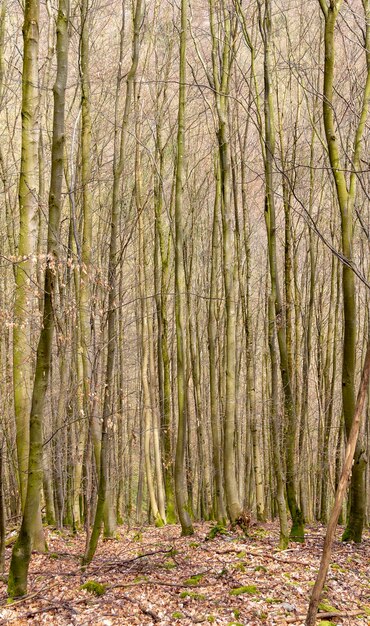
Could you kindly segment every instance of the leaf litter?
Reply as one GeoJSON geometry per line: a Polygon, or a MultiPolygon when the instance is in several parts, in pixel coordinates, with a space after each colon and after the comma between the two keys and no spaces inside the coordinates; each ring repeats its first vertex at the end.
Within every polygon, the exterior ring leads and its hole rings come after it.
{"type": "MultiPolygon", "coordinates": [[[[230,532],[212,532],[213,524],[195,524],[195,534],[190,537],[180,537],[180,526],[119,528],[116,540],[102,541],[93,562],[85,570],[79,565],[84,549],[84,535],[47,529],[48,554],[33,554],[29,576],[28,594],[25,598],[9,603],[6,596],[6,580],[0,581],[0,625],[22,626],[27,624],[69,626],[133,626],[137,625],[188,626],[195,624],[230,626],[282,626],[290,624],[304,625],[305,614],[319,564],[325,529],[320,525],[308,527],[305,544],[292,544],[283,552],[277,551],[278,527],[276,523],[251,525],[247,536],[230,532]]],[[[320,606],[317,623],[362,626],[370,624],[370,532],[366,529],[362,545],[340,543],[340,528],[333,549],[333,558],[320,606]]],[[[5,557],[7,568],[11,554],[10,546],[5,557]]]]}

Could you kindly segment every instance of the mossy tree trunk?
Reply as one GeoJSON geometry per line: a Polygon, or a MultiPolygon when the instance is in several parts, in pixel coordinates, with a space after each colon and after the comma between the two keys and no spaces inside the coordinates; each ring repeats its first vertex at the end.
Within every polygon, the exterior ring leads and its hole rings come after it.
{"type": "Polygon", "coordinates": [[[229,131],[229,92],[230,72],[233,56],[233,39],[231,18],[226,4],[222,2],[220,6],[221,23],[218,30],[216,24],[216,12],[213,0],[209,0],[209,8],[212,50],[212,75],[208,77],[214,93],[217,118],[217,136],[219,152],[221,192],[222,250],[224,288],[225,294],[225,367],[226,371],[225,392],[225,408],[223,464],[227,514],[232,523],[238,520],[242,514],[242,507],[240,502],[236,468],[235,437],[236,403],[236,291],[234,250],[235,240],[233,226],[231,170],[231,161],[229,131]]]}
{"type": "Polygon", "coordinates": [[[339,322],[340,280],[339,261],[333,256],[332,260],[331,279],[331,293],[329,314],[328,321],[328,328],[326,336],[326,356],[323,371],[324,397],[324,423],[323,444],[321,468],[320,519],[322,523],[326,524],[328,517],[328,507],[330,500],[330,478],[331,474],[330,461],[330,441],[333,421],[334,401],[334,390],[336,377],[337,363],[337,337],[339,322]]]}
{"type": "MultiPolygon", "coordinates": [[[[361,107],[358,113],[358,121],[353,141],[351,164],[351,171],[348,183],[341,157],[333,103],[335,60],[335,29],[338,16],[343,0],[331,0],[329,4],[324,0],[319,0],[325,24],[324,41],[325,52],[323,98],[323,119],[330,166],[334,180],[341,219],[342,252],[347,262],[342,267],[342,282],[344,326],[342,369],[342,408],[347,438],[351,429],[355,407],[356,355],[357,318],[355,284],[355,276],[351,268],[354,224],[353,213],[356,196],[357,179],[361,153],[362,141],[368,115],[370,95],[370,4],[368,0],[362,2],[366,24],[364,34],[364,53],[366,61],[366,74],[361,107]]],[[[365,514],[365,478],[366,460],[361,437],[357,441],[351,478],[349,514],[343,540],[361,541],[365,514]]]]}
{"type": "Polygon", "coordinates": [[[279,545],[280,549],[286,549],[289,543],[289,533],[285,495],[285,490],[281,434],[281,430],[279,422],[279,398],[278,375],[279,364],[278,363],[278,355],[276,345],[275,306],[271,293],[268,299],[268,341],[270,354],[271,368],[271,396],[270,417],[273,451],[272,455],[276,482],[276,502],[280,525],[280,530],[279,545]]]}
{"type": "Polygon", "coordinates": [[[186,482],[185,461],[187,429],[187,387],[186,364],[186,286],[184,260],[184,221],[183,217],[184,205],[183,201],[185,180],[185,127],[186,105],[186,51],[187,29],[187,0],[181,0],[180,11],[180,26],[179,91],[178,114],[177,147],[175,197],[175,315],[176,339],[178,425],[175,459],[175,493],[177,509],[182,529],[182,535],[192,535],[194,531],[188,509],[188,496],[186,482]]]}
{"type": "Polygon", "coordinates": [[[4,573],[5,557],[5,548],[6,526],[6,515],[4,499],[4,460],[5,442],[2,437],[0,444],[0,573],[4,573]]]}
{"type": "Polygon", "coordinates": [[[173,481],[173,463],[171,435],[171,386],[168,329],[168,315],[167,308],[169,281],[170,234],[165,231],[163,216],[163,191],[164,169],[164,151],[162,135],[162,127],[163,111],[161,110],[158,117],[156,136],[156,152],[158,173],[156,177],[154,190],[155,198],[155,223],[156,267],[155,274],[158,341],[157,355],[158,369],[158,377],[161,429],[163,440],[163,466],[166,502],[166,517],[168,523],[176,523],[174,486],[173,481]]]}
{"type": "MultiPolygon", "coordinates": [[[[13,374],[14,406],[19,483],[22,508],[24,510],[27,492],[29,453],[29,436],[30,398],[32,394],[32,373],[33,349],[31,337],[30,306],[34,298],[33,294],[34,256],[36,252],[38,229],[38,195],[39,179],[38,175],[39,111],[38,66],[39,34],[39,0],[30,0],[25,4],[24,13],[23,36],[24,45],[22,79],[22,134],[21,161],[19,187],[19,206],[20,224],[17,254],[20,262],[16,264],[15,275],[14,323],[13,332],[13,374]]],[[[40,550],[46,549],[40,511],[34,521],[32,532],[34,547],[40,550]]]]}
{"type": "MultiPolygon", "coordinates": [[[[27,582],[28,570],[33,544],[33,526],[39,513],[43,470],[43,419],[44,405],[48,384],[54,328],[54,296],[58,254],[60,221],[62,202],[63,163],[64,155],[64,115],[68,60],[68,31],[69,9],[68,0],[59,0],[57,23],[57,73],[54,88],[54,105],[51,178],[50,184],[48,233],[44,291],[43,321],[37,350],[35,376],[32,396],[29,433],[29,456],[27,490],[21,527],[18,537],[13,549],[9,573],[8,592],[10,597],[23,596],[27,591],[27,582]]],[[[26,5],[24,35],[35,39],[38,28],[38,5],[34,2],[26,5]]],[[[34,50],[33,64],[37,62],[37,54],[34,50]]],[[[25,78],[30,79],[26,71],[25,78]]],[[[30,60],[25,53],[25,59],[30,60]]]]}
{"type": "MultiPolygon", "coordinates": [[[[85,432],[85,449],[87,445],[87,439],[91,436],[93,445],[95,463],[98,472],[100,465],[100,451],[101,439],[100,426],[93,412],[91,387],[93,374],[92,369],[92,336],[91,319],[92,277],[93,269],[92,260],[93,230],[92,183],[91,152],[92,130],[91,107],[90,70],[90,42],[91,8],[88,0],[81,0],[80,7],[80,31],[79,60],[81,95],[81,143],[80,147],[82,200],[82,238],[81,245],[77,245],[79,258],[79,283],[78,287],[79,305],[78,315],[80,328],[80,333],[83,381],[83,411],[89,427],[85,432]]],[[[90,500],[90,494],[86,494],[88,500],[90,500]]]]}
{"type": "MultiPolygon", "coordinates": [[[[120,209],[120,184],[125,163],[127,128],[131,106],[134,82],[139,58],[140,28],[142,25],[144,0],[137,0],[134,11],[131,66],[126,79],[126,96],[120,136],[116,137],[113,168],[113,191],[110,226],[110,238],[108,276],[109,291],[108,302],[108,327],[107,358],[105,376],[105,383],[99,464],[99,474],[98,497],[92,533],[86,549],[83,561],[85,565],[91,562],[96,550],[104,518],[105,512],[110,513],[106,511],[109,481],[109,419],[113,411],[114,374],[116,340],[117,290],[117,260],[118,254],[117,243],[120,209]]],[[[119,87],[121,79],[121,69],[123,54],[123,29],[122,27],[120,52],[119,73],[117,78],[116,107],[118,106],[119,87]]],[[[116,109],[116,129],[118,129],[118,109],[116,109]]]]}
{"type": "Polygon", "coordinates": [[[285,317],[277,269],[277,247],[273,167],[275,151],[274,109],[271,79],[270,57],[272,24],[271,23],[271,0],[265,0],[264,7],[264,14],[260,21],[260,26],[264,47],[264,144],[265,194],[265,218],[267,233],[271,291],[275,309],[275,318],[280,358],[280,368],[284,397],[284,409],[286,420],[286,490],[288,504],[292,519],[291,540],[300,542],[304,540],[303,517],[297,501],[296,486],[296,442],[297,420],[295,404],[289,372],[289,363],[287,343],[285,317]]]}
{"type": "MultiPolygon", "coordinates": [[[[171,38],[162,65],[156,60],[156,72],[165,78],[157,87],[156,106],[155,159],[154,186],[155,240],[154,278],[157,319],[157,369],[160,421],[162,445],[162,459],[166,504],[166,518],[168,523],[172,524],[176,522],[176,514],[173,469],[173,456],[171,436],[171,386],[168,321],[168,294],[170,282],[170,258],[172,238],[170,230],[165,222],[164,197],[164,186],[166,159],[166,146],[163,129],[169,104],[168,89],[168,81],[174,44],[171,38]]],[[[173,201],[173,194],[171,194],[171,204],[173,201]]]]}
{"type": "Polygon", "coordinates": [[[220,258],[219,245],[219,219],[221,199],[221,178],[219,162],[219,155],[217,155],[215,168],[216,172],[216,180],[212,232],[211,257],[211,267],[210,286],[207,327],[208,339],[209,377],[210,409],[211,428],[212,436],[212,451],[213,467],[215,487],[215,512],[216,518],[219,524],[225,525],[227,516],[225,505],[221,456],[222,452],[221,443],[221,426],[219,416],[220,412],[218,399],[217,370],[217,299],[218,295],[217,274],[217,264],[220,258]]]}
{"type": "MultiPolygon", "coordinates": [[[[135,172],[135,196],[138,219],[138,236],[139,286],[141,321],[141,373],[143,425],[144,431],[144,456],[146,479],[151,513],[154,519],[155,525],[159,527],[164,525],[165,521],[160,513],[156,494],[152,467],[151,452],[153,448],[153,433],[155,416],[153,411],[149,365],[149,342],[153,340],[150,334],[148,317],[150,314],[147,308],[146,285],[147,264],[144,232],[146,224],[143,217],[142,194],[142,168],[140,150],[141,139],[140,132],[140,124],[142,120],[137,119],[136,125],[136,135],[139,140],[136,145],[135,172]]],[[[137,110],[138,119],[139,115],[137,110]]]]}

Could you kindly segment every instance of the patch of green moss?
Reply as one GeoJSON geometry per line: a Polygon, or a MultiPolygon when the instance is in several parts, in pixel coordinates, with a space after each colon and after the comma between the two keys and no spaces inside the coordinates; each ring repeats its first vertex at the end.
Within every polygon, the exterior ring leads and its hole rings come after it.
{"type": "Polygon", "coordinates": [[[170,570],[176,568],[177,566],[175,562],[171,560],[169,560],[165,562],[163,566],[166,570],[170,570]]]}
{"type": "Polygon", "coordinates": [[[194,592],[184,591],[180,593],[180,598],[190,598],[196,600],[205,600],[206,598],[207,597],[203,594],[201,594],[194,592]]]}
{"type": "Polygon", "coordinates": [[[256,595],[259,593],[256,586],[254,585],[246,585],[248,586],[243,586],[230,590],[230,595],[238,596],[239,595],[245,594],[252,595],[256,595]]]}
{"type": "Polygon", "coordinates": [[[216,538],[216,536],[229,534],[227,530],[223,525],[219,524],[214,524],[216,525],[212,526],[205,539],[208,540],[212,540],[216,538]]]}
{"type": "Polygon", "coordinates": [[[255,529],[253,534],[258,537],[259,537],[263,538],[268,536],[268,532],[263,528],[258,528],[256,529],[255,529]]]}
{"type": "Polygon", "coordinates": [[[218,574],[218,577],[222,577],[228,574],[228,570],[225,566],[218,574]]]}
{"type": "Polygon", "coordinates": [[[90,580],[83,584],[80,588],[81,590],[85,590],[92,594],[96,595],[97,596],[103,596],[106,590],[106,585],[100,583],[92,580],[90,580]]]}
{"type": "Polygon", "coordinates": [[[140,531],[137,531],[133,537],[133,541],[137,542],[141,542],[143,538],[142,532],[140,531]]]}
{"type": "Polygon", "coordinates": [[[234,616],[237,620],[240,616],[240,612],[241,613],[239,609],[238,610],[237,608],[232,610],[234,616]]]}
{"type": "Polygon", "coordinates": [[[148,577],[144,575],[137,575],[139,576],[135,577],[134,582],[137,583],[142,582],[148,580],[148,577]]]}
{"type": "Polygon", "coordinates": [[[335,563],[334,563],[330,565],[331,569],[342,572],[343,572],[347,571],[342,567],[339,565],[335,563]]]}
{"type": "Polygon", "coordinates": [[[182,612],[177,611],[173,612],[172,617],[175,619],[181,619],[185,616],[181,613],[182,612]]]}
{"type": "Polygon", "coordinates": [[[289,539],[294,542],[297,543],[304,543],[304,530],[303,521],[299,518],[293,525],[291,529],[289,539]]]}
{"type": "Polygon", "coordinates": [[[265,566],[259,565],[254,568],[254,571],[262,571],[266,573],[268,572],[268,570],[265,566]]]}
{"type": "Polygon", "coordinates": [[[268,615],[266,612],[260,612],[259,614],[259,618],[263,621],[265,621],[267,619],[268,615]]]}
{"type": "Polygon", "coordinates": [[[173,548],[169,551],[169,555],[172,557],[175,556],[179,554],[179,551],[173,548]]]}
{"type": "Polygon", "coordinates": [[[216,620],[215,616],[211,615],[208,615],[207,617],[207,621],[210,623],[214,623],[216,620]]]}
{"type": "Polygon", "coordinates": [[[333,622],[326,620],[321,620],[318,625],[319,626],[333,626],[333,622]]]}
{"type": "Polygon", "coordinates": [[[243,573],[244,573],[246,568],[245,569],[245,564],[241,562],[234,564],[234,569],[235,569],[243,573]]]}
{"type": "Polygon", "coordinates": [[[246,552],[243,550],[241,551],[236,555],[238,559],[239,558],[244,558],[246,556],[246,552]]]}
{"type": "Polygon", "coordinates": [[[193,541],[189,543],[189,547],[194,548],[200,547],[198,546],[200,545],[199,542],[195,542],[193,541]]]}
{"type": "Polygon", "coordinates": [[[328,601],[324,599],[323,601],[319,603],[318,608],[320,611],[325,612],[336,612],[337,610],[336,608],[331,605],[328,601]]]}
{"type": "Polygon", "coordinates": [[[58,560],[60,558],[58,553],[51,552],[48,556],[52,559],[58,560]]]}
{"type": "Polygon", "coordinates": [[[341,539],[342,542],[347,542],[351,540],[352,538],[352,531],[351,529],[347,527],[343,533],[341,539]]]}
{"type": "Polygon", "coordinates": [[[269,604],[281,603],[282,601],[281,599],[273,597],[269,597],[265,599],[265,601],[268,605],[269,604]]]}
{"type": "Polygon", "coordinates": [[[202,574],[197,574],[199,575],[193,575],[189,578],[185,580],[183,584],[186,585],[194,586],[198,585],[201,580],[202,580],[203,576],[202,574]]]}

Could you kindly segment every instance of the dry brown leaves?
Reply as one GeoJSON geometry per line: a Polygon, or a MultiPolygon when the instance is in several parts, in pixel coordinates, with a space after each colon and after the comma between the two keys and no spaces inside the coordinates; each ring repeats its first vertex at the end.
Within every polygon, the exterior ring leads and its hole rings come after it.
{"type": "MultiPolygon", "coordinates": [[[[289,624],[303,624],[309,596],[318,567],[324,531],[321,527],[309,527],[305,545],[291,544],[290,550],[277,552],[278,529],[275,523],[251,527],[248,537],[229,533],[205,542],[210,524],[197,524],[194,537],[180,538],[180,527],[120,529],[117,541],[102,542],[93,563],[83,572],[80,567],[80,558],[84,549],[84,537],[48,530],[49,554],[33,556],[29,580],[29,596],[11,604],[7,603],[5,582],[0,582],[0,625],[21,626],[26,625],[95,626],[176,625],[211,624],[227,626],[271,626],[289,624]],[[80,588],[88,580],[105,585],[105,593],[98,597],[80,588]],[[234,596],[231,592],[242,587],[244,592],[234,596]]],[[[321,608],[322,618],[328,619],[335,609],[340,615],[330,618],[334,624],[363,626],[370,623],[370,536],[367,530],[362,545],[346,545],[337,540],[333,552],[333,559],[321,608]]],[[[10,558],[10,547],[7,553],[7,566],[10,558]]]]}

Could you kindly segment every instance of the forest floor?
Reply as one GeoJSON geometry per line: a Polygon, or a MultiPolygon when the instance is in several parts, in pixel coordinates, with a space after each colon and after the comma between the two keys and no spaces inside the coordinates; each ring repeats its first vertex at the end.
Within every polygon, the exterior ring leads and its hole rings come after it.
{"type": "MultiPolygon", "coordinates": [[[[247,537],[230,533],[206,540],[212,524],[196,524],[194,536],[181,538],[179,526],[131,528],[120,527],[116,540],[102,541],[93,563],[83,572],[80,568],[80,558],[84,549],[84,536],[47,529],[49,553],[33,555],[30,571],[28,597],[7,604],[5,580],[0,583],[0,625],[11,624],[20,626],[24,624],[70,626],[169,625],[188,626],[194,624],[232,626],[303,624],[311,588],[315,579],[322,548],[324,529],[318,526],[308,528],[305,545],[291,544],[287,551],[277,551],[278,526],[272,523],[252,525],[247,537]]],[[[362,545],[341,544],[339,529],[333,551],[332,562],[317,623],[323,625],[334,624],[363,626],[370,623],[370,533],[367,528],[362,545]]],[[[6,553],[8,567],[11,548],[6,553]]]]}

